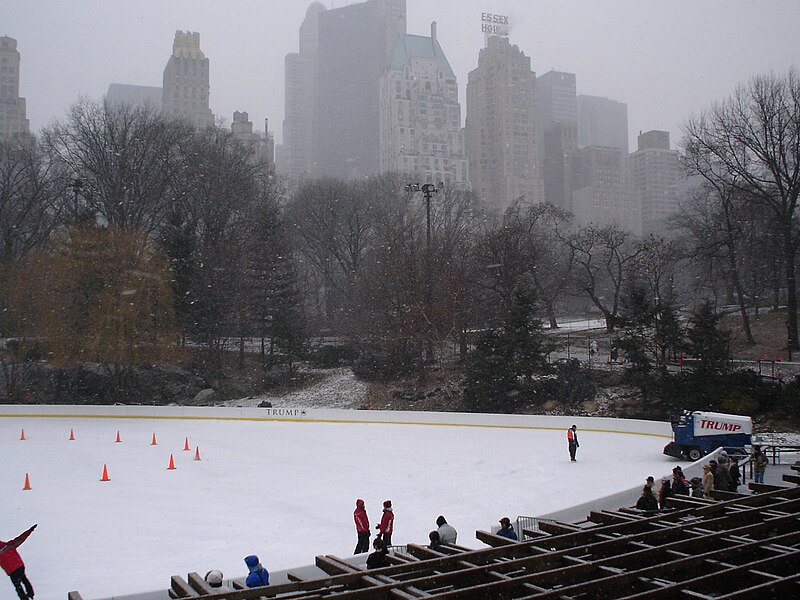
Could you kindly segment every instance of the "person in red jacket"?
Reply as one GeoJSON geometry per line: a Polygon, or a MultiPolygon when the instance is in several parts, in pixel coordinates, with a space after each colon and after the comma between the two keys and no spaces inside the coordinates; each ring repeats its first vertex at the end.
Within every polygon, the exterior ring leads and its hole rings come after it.
{"type": "Polygon", "coordinates": [[[394,518],[391,500],[386,500],[383,504],[383,514],[380,523],[376,527],[379,531],[378,538],[382,540],[387,547],[391,545],[391,538],[393,531],[393,526],[394,518]]]}
{"type": "Polygon", "coordinates": [[[26,576],[24,563],[16,549],[32,533],[36,526],[36,524],[15,538],[7,542],[0,541],[0,566],[9,576],[20,599],[21,600],[29,600],[34,598],[34,590],[32,585],[26,576]]]}
{"type": "Polygon", "coordinates": [[[354,512],[354,518],[358,539],[354,554],[364,553],[369,551],[370,526],[368,517],[365,508],[365,504],[363,499],[356,499],[356,508],[354,512]]]}

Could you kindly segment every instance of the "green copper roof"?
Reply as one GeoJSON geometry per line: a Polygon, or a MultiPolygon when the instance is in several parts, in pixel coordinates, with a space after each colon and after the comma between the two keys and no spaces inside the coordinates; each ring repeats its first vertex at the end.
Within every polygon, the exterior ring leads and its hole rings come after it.
{"type": "Polygon", "coordinates": [[[394,46],[392,57],[388,64],[388,68],[394,70],[402,70],[408,63],[411,57],[431,59],[436,61],[438,65],[448,77],[456,77],[441,47],[436,39],[417,35],[406,34],[397,37],[394,46]]]}

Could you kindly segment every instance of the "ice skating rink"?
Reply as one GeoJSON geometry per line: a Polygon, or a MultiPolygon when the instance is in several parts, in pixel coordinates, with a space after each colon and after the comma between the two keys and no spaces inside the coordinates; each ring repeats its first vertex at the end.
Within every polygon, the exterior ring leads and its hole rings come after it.
{"type": "MultiPolygon", "coordinates": [[[[662,454],[665,437],[579,430],[578,462],[570,464],[564,430],[400,424],[125,418],[27,417],[0,417],[0,493],[3,517],[0,521],[0,540],[12,538],[36,522],[39,527],[19,549],[39,599],[65,599],[68,591],[78,589],[86,600],[168,588],[171,575],[220,569],[226,578],[245,576],[244,556],[256,553],[270,571],[313,564],[315,554],[351,555],[356,542],[352,514],[356,498],[364,498],[372,527],[378,522],[383,500],[392,499],[395,513],[394,544],[426,543],[440,513],[458,530],[458,544],[481,548],[474,536],[475,529],[489,530],[501,516],[541,515],[638,485],[648,475],[667,475],[676,462],[662,454]],[[22,490],[27,472],[32,489],[22,490]],[[110,481],[100,481],[105,464],[110,481]],[[167,469],[172,454],[176,469],[167,469]]],[[[14,595],[10,580],[0,581],[0,598],[14,595]]]]}

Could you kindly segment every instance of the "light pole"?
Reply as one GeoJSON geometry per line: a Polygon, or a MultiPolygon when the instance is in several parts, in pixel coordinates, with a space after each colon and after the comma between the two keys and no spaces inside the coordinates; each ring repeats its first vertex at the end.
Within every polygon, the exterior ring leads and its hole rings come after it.
{"type": "MultiPolygon", "coordinates": [[[[413,183],[405,185],[405,190],[411,194],[421,191],[426,201],[426,245],[425,268],[425,293],[426,315],[430,320],[432,303],[431,262],[431,201],[433,194],[438,193],[443,187],[443,183],[441,182],[437,185],[430,183],[421,184],[417,183],[413,183]]],[[[426,335],[426,361],[429,365],[433,362],[434,356],[432,336],[426,335]]]]}

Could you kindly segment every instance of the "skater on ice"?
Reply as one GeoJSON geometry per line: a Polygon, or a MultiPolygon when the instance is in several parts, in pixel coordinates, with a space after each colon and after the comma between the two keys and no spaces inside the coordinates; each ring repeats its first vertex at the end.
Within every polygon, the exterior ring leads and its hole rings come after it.
{"type": "Polygon", "coordinates": [[[573,424],[571,428],[567,432],[568,446],[571,462],[576,462],[576,451],[579,446],[578,438],[577,433],[577,426],[573,424]]]}

